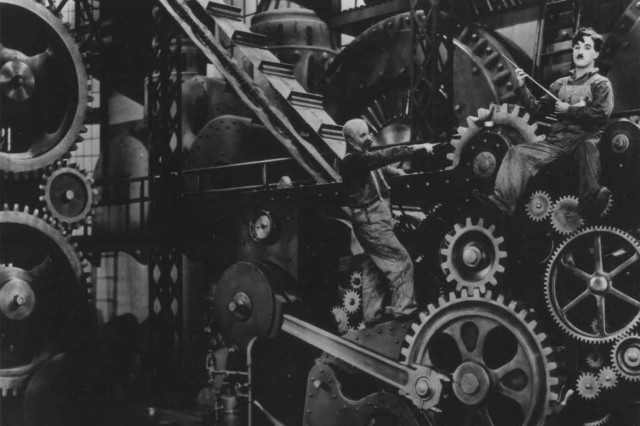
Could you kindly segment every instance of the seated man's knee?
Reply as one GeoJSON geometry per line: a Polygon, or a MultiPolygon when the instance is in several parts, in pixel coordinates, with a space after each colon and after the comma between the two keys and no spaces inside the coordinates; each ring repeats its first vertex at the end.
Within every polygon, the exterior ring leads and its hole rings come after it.
{"type": "Polygon", "coordinates": [[[581,144],[580,144],[582,148],[592,151],[598,149],[598,146],[600,139],[595,137],[591,137],[583,140],[581,144]]]}

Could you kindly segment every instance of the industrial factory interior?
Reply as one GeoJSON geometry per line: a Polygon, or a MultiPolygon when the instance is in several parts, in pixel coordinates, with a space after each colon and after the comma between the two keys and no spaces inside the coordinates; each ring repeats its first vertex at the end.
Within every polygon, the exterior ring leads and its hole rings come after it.
{"type": "Polygon", "coordinates": [[[0,426],[606,426],[640,426],[640,0],[0,0],[0,426]]]}

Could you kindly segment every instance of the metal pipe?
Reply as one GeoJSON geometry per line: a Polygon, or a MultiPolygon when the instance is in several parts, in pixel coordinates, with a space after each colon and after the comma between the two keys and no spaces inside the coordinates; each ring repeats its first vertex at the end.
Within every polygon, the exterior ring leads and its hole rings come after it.
{"type": "Polygon", "coordinates": [[[246,352],[247,368],[247,393],[248,415],[248,426],[252,426],[252,408],[253,404],[252,387],[252,350],[253,346],[257,339],[257,337],[253,337],[250,341],[247,346],[246,352]]]}

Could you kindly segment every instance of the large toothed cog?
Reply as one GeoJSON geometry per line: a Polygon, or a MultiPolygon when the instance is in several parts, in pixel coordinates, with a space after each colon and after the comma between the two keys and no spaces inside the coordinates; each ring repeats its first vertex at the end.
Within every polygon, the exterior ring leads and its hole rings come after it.
{"type": "Polygon", "coordinates": [[[342,334],[348,332],[349,328],[348,317],[347,313],[343,307],[339,306],[336,306],[332,308],[331,312],[333,316],[335,323],[339,333],[342,334]]]}
{"type": "Polygon", "coordinates": [[[459,138],[451,141],[454,151],[446,155],[452,164],[446,169],[453,169],[458,166],[466,150],[473,145],[474,139],[489,125],[494,128],[502,127],[501,133],[509,142],[510,146],[516,145],[522,143],[533,143],[542,140],[542,136],[536,135],[537,127],[536,123],[530,124],[530,116],[527,112],[521,115],[521,108],[516,105],[503,104],[499,105],[493,103],[489,109],[480,108],[476,117],[473,116],[467,117],[467,127],[458,127],[459,138]]]}
{"type": "Polygon", "coordinates": [[[627,381],[636,382],[640,381],[640,335],[636,334],[630,334],[632,335],[625,336],[618,340],[612,349],[611,356],[613,366],[618,374],[627,381]]]}
{"type": "Polygon", "coordinates": [[[15,0],[0,0],[0,27],[3,31],[0,35],[0,115],[2,123],[3,137],[0,146],[0,172],[9,175],[32,175],[56,161],[68,157],[82,138],[79,134],[87,130],[83,127],[88,101],[88,81],[82,56],[73,37],[63,23],[47,8],[33,1],[15,0]],[[25,24],[29,27],[27,32],[33,36],[25,37],[25,24]]]}
{"type": "Polygon", "coordinates": [[[360,289],[358,288],[362,287],[363,281],[363,273],[360,271],[355,271],[351,273],[350,280],[350,286],[355,289],[360,289]]]}
{"type": "Polygon", "coordinates": [[[607,204],[602,212],[600,216],[603,217],[607,216],[612,210],[614,207],[614,194],[610,194],[607,204]]]}
{"type": "Polygon", "coordinates": [[[441,244],[440,251],[441,268],[446,276],[447,281],[455,283],[458,291],[465,289],[472,291],[477,288],[482,294],[487,290],[486,285],[496,286],[497,282],[496,274],[504,272],[503,262],[507,255],[502,246],[504,240],[503,236],[498,236],[494,225],[486,226],[483,218],[479,218],[476,224],[472,218],[467,217],[464,224],[456,223],[454,229],[445,236],[441,244]]]}
{"type": "Polygon", "coordinates": [[[637,283],[637,278],[640,274],[640,243],[630,235],[616,228],[601,226],[595,226],[581,231],[570,237],[559,246],[549,262],[545,278],[545,297],[548,308],[557,325],[569,336],[580,342],[595,344],[602,344],[612,342],[629,332],[640,322],[640,289],[637,283]]]}
{"type": "Polygon", "coordinates": [[[86,173],[75,164],[59,161],[49,167],[43,175],[40,187],[40,200],[44,205],[43,210],[50,215],[53,220],[65,230],[69,230],[83,223],[89,223],[96,200],[96,190],[92,188],[93,180],[88,177],[86,173]]]}
{"type": "Polygon", "coordinates": [[[601,388],[598,379],[594,374],[587,372],[581,374],[577,380],[576,385],[576,389],[581,398],[587,400],[591,400],[596,398],[600,392],[601,388]]]}
{"type": "Polygon", "coordinates": [[[585,422],[582,423],[581,426],[604,426],[610,423],[611,417],[612,417],[610,413],[609,413],[598,419],[593,421],[585,422]]]}
{"type": "Polygon", "coordinates": [[[344,310],[348,313],[354,313],[358,311],[361,307],[361,298],[358,292],[354,290],[348,290],[344,293],[343,300],[343,306],[344,310]]]}
{"type": "Polygon", "coordinates": [[[532,194],[529,199],[525,207],[527,215],[530,219],[536,222],[540,222],[549,217],[551,213],[553,204],[550,195],[544,191],[537,191],[532,194]]]}
{"type": "Polygon", "coordinates": [[[616,387],[618,380],[617,374],[614,368],[607,366],[608,367],[603,367],[600,371],[598,375],[598,381],[600,385],[603,389],[612,389],[616,387]]]}
{"type": "Polygon", "coordinates": [[[0,390],[3,396],[17,394],[42,364],[54,354],[47,347],[50,338],[55,343],[55,336],[60,335],[62,327],[67,327],[79,317],[84,321],[89,296],[88,275],[85,271],[88,265],[76,248],[61,232],[36,210],[15,206],[11,209],[6,204],[0,211],[0,284],[0,333],[3,343],[0,349],[0,390]]]}
{"type": "Polygon", "coordinates": [[[572,196],[566,196],[558,199],[554,205],[551,214],[551,222],[554,229],[559,233],[563,235],[568,235],[577,231],[583,226],[584,222],[578,211],[578,206],[579,202],[577,197],[572,196]]]}
{"type": "Polygon", "coordinates": [[[524,309],[514,301],[507,301],[504,296],[487,293],[482,296],[477,289],[471,293],[465,289],[461,294],[451,293],[446,297],[440,297],[435,305],[428,305],[426,311],[419,313],[419,318],[411,327],[401,351],[401,362],[411,365],[429,365],[452,377],[452,393],[449,397],[465,409],[443,411],[447,424],[474,424],[480,418],[485,418],[483,424],[497,424],[495,418],[500,417],[500,424],[519,425],[541,425],[558,400],[559,381],[554,353],[532,312],[524,309]],[[505,398],[513,400],[509,410],[491,403],[496,398],[505,398]]]}

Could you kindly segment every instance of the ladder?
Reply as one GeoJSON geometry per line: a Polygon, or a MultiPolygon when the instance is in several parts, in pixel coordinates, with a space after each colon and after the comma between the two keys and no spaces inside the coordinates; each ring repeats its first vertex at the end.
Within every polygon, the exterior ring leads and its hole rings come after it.
{"type": "Polygon", "coordinates": [[[571,40],[575,32],[579,28],[582,9],[582,0],[546,0],[543,6],[542,18],[540,26],[541,32],[541,42],[542,48],[536,52],[536,59],[540,72],[538,76],[541,81],[550,83],[561,76],[566,75],[571,68],[572,60],[572,49],[571,40]]]}
{"type": "Polygon", "coordinates": [[[251,32],[244,23],[240,8],[227,5],[218,0],[209,2],[205,8],[197,0],[159,0],[162,6],[206,56],[214,64],[239,97],[298,163],[317,183],[340,182],[340,176],[320,152],[329,154],[329,161],[344,157],[345,144],[342,134],[342,126],[337,125],[324,110],[322,95],[308,93],[294,78],[294,65],[280,62],[267,48],[266,36],[251,32]]]}

